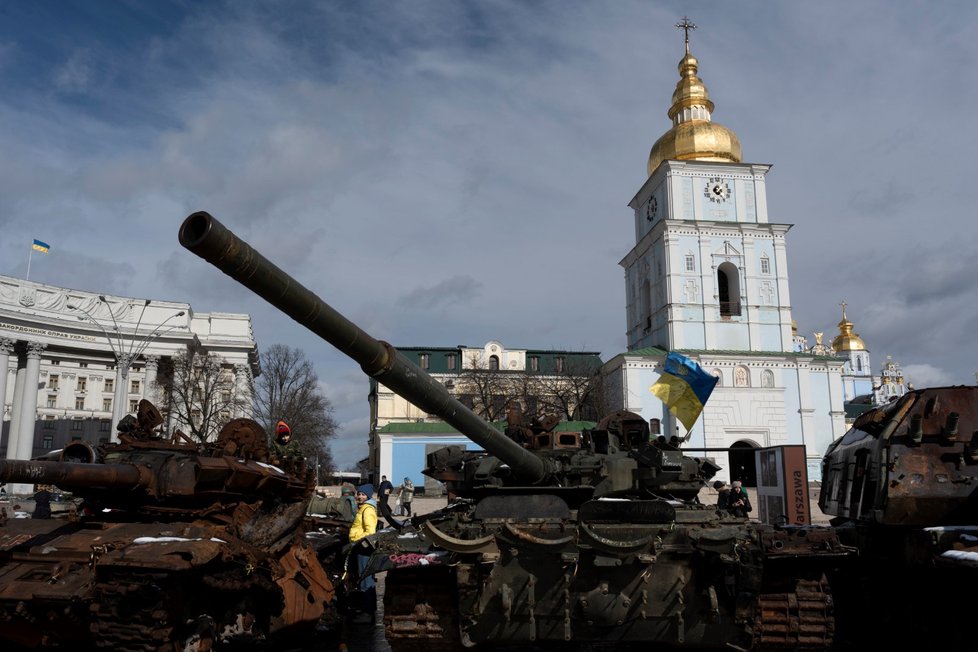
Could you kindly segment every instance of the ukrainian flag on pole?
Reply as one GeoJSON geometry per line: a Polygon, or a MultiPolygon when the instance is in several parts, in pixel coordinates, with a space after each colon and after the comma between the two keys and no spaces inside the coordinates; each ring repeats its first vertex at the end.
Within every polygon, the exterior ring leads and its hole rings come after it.
{"type": "Polygon", "coordinates": [[[32,249],[44,253],[48,253],[50,248],[48,244],[37,239],[33,239],[32,249]]]}
{"type": "Polygon", "coordinates": [[[698,363],[676,352],[669,352],[666,357],[663,372],[659,379],[650,389],[651,393],[662,400],[669,409],[684,426],[687,431],[691,430],[719,379],[703,370],[698,363]]]}

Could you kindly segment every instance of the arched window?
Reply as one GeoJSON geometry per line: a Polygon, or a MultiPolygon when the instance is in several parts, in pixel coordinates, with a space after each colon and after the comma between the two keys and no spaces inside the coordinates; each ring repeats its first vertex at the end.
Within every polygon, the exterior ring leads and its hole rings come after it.
{"type": "Polygon", "coordinates": [[[723,387],[723,378],[722,373],[720,369],[713,369],[712,375],[717,378],[717,382],[716,387],[723,387]]]}
{"type": "Polygon", "coordinates": [[[857,371],[861,372],[863,369],[862,358],[858,356],[857,356],[856,360],[857,364],[857,371]]]}
{"type": "Polygon", "coordinates": [[[764,370],[762,373],[762,387],[769,388],[774,388],[774,373],[770,370],[764,370]]]}
{"type": "Polygon", "coordinates": [[[720,317],[741,316],[739,278],[739,274],[736,266],[729,262],[724,262],[717,268],[717,282],[720,311],[720,317]]]}
{"type": "Polygon", "coordinates": [[[489,359],[489,370],[499,370],[499,357],[496,355],[491,355],[489,359]]]}
{"type": "Polygon", "coordinates": [[[762,255],[760,262],[760,270],[762,274],[766,275],[770,274],[770,261],[766,255],[762,255]]]}

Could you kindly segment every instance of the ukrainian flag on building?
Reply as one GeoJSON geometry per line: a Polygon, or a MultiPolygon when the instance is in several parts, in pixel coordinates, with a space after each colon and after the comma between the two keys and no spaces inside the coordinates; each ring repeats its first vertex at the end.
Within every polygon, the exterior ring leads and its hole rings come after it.
{"type": "Polygon", "coordinates": [[[650,389],[651,393],[662,400],[669,409],[684,426],[687,431],[691,430],[719,379],[703,370],[698,363],[676,352],[669,352],[666,357],[663,372],[659,379],[650,389]]]}
{"type": "Polygon", "coordinates": [[[44,253],[48,253],[50,248],[48,244],[37,239],[33,239],[32,249],[44,253]]]}

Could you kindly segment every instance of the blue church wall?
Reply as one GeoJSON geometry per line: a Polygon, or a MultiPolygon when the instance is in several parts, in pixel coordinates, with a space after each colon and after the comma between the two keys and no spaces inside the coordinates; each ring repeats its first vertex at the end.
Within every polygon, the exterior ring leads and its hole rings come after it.
{"type": "Polygon", "coordinates": [[[830,415],[831,409],[829,373],[824,372],[812,372],[811,377],[812,403],[815,410],[814,416],[815,432],[809,439],[807,443],[809,455],[823,455],[833,440],[830,415]]]}
{"type": "Polygon", "coordinates": [[[720,322],[715,325],[715,334],[717,345],[713,348],[724,350],[749,350],[749,329],[747,323],[720,322]]]}
{"type": "Polygon", "coordinates": [[[803,443],[801,424],[798,371],[794,369],[784,369],[782,379],[784,386],[784,396],[787,444],[799,444],[803,443]]]}
{"type": "Polygon", "coordinates": [[[759,327],[758,330],[760,337],[760,349],[767,351],[780,351],[782,348],[780,324],[767,324],[759,327]]]}

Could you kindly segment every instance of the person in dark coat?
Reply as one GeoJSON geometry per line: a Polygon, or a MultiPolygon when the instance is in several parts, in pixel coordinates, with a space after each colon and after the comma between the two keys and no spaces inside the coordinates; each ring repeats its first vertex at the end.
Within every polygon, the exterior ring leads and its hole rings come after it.
{"type": "Polygon", "coordinates": [[[50,506],[52,495],[48,490],[46,485],[40,485],[39,489],[35,494],[33,498],[35,503],[35,507],[31,518],[42,519],[48,519],[52,518],[51,506],[50,506]]]}
{"type": "Polygon", "coordinates": [[[747,493],[740,481],[734,481],[730,492],[728,509],[734,516],[747,517],[752,510],[751,502],[747,493]]]}
{"type": "Polygon", "coordinates": [[[391,482],[387,479],[386,475],[382,475],[378,490],[378,497],[380,504],[387,505],[390,496],[394,488],[391,482]]]}
{"type": "Polygon", "coordinates": [[[730,487],[724,482],[719,480],[714,483],[713,487],[718,493],[716,506],[718,510],[729,510],[730,487]]]}

